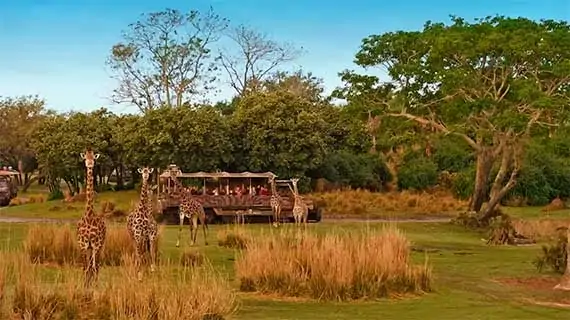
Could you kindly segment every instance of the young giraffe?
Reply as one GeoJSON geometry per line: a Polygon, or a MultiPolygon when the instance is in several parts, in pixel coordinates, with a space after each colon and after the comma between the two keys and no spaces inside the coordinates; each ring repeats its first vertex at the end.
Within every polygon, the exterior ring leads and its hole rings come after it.
{"type": "Polygon", "coordinates": [[[155,263],[156,253],[155,242],[157,235],[157,229],[156,222],[152,213],[150,202],[150,189],[148,183],[149,178],[154,169],[146,167],[141,169],[139,167],[138,171],[142,176],[142,182],[139,202],[137,207],[127,218],[127,228],[130,235],[135,244],[136,264],[138,280],[142,280],[142,268],[147,252],[150,253],[150,266],[151,272],[155,272],[155,263]]]}
{"type": "Polygon", "coordinates": [[[85,287],[89,287],[98,275],[100,264],[100,256],[105,242],[106,234],[106,225],[103,217],[95,214],[93,204],[94,200],[93,181],[93,169],[95,160],[99,158],[100,154],[94,154],[90,148],[84,153],[80,154],[82,159],[84,159],[86,168],[86,205],[83,217],[80,220],[77,225],[77,239],[83,260],[83,269],[85,276],[85,287]]]}
{"type": "Polygon", "coordinates": [[[273,216],[273,224],[276,228],[278,226],[281,218],[281,213],[282,205],[281,207],[282,199],[278,193],[277,190],[276,186],[275,177],[272,177],[269,181],[269,182],[271,186],[271,192],[270,205],[272,210],[273,216]]]}
{"type": "Polygon", "coordinates": [[[308,215],[308,208],[306,204],[303,200],[303,197],[299,195],[297,184],[300,178],[292,178],[291,181],[293,185],[292,190],[290,185],[289,187],[293,193],[294,199],[293,216],[295,220],[295,224],[299,227],[302,222],[306,228],[307,225],[308,215]]]}
{"type": "Polygon", "coordinates": [[[206,217],[204,209],[201,203],[192,198],[191,194],[185,190],[185,187],[178,181],[177,176],[180,171],[176,168],[171,168],[169,171],[171,179],[177,189],[179,189],[180,194],[179,217],[179,229],[176,246],[179,247],[181,234],[185,217],[190,220],[190,231],[191,245],[195,245],[198,229],[198,219],[202,225],[205,245],[208,245],[206,229],[207,227],[206,217]]]}

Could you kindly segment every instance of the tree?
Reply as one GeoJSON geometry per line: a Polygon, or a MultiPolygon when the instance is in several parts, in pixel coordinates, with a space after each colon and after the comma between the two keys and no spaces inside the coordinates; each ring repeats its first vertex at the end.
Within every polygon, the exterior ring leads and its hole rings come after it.
{"type": "Polygon", "coordinates": [[[228,76],[230,85],[236,92],[238,96],[242,96],[258,82],[265,80],[278,67],[297,58],[301,54],[300,50],[288,43],[279,43],[268,38],[268,36],[244,25],[241,25],[232,29],[227,33],[228,37],[237,47],[234,53],[228,49],[223,50],[220,54],[221,63],[228,76]]]}
{"type": "Polygon", "coordinates": [[[204,15],[196,11],[185,13],[172,9],[142,15],[141,20],[129,25],[129,30],[122,33],[123,41],[114,45],[107,63],[114,73],[114,77],[118,82],[118,87],[114,91],[112,100],[117,103],[133,103],[143,112],[154,109],[161,105],[180,106],[197,97],[199,93],[212,89],[212,84],[215,80],[216,62],[211,53],[211,45],[219,39],[221,33],[227,26],[227,20],[215,14],[211,8],[204,15]]]}
{"type": "MultiPolygon", "coordinates": [[[[401,31],[369,36],[363,40],[355,61],[358,65],[366,68],[379,66],[385,67],[391,79],[388,85],[394,87],[391,95],[380,101],[370,100],[383,110],[383,116],[400,118],[446,135],[456,135],[469,145],[476,156],[476,175],[474,191],[470,208],[477,213],[481,221],[487,221],[493,216],[494,208],[509,190],[515,185],[526,143],[531,136],[545,132],[544,128],[554,128],[567,119],[569,106],[570,58],[570,29],[567,22],[547,20],[538,22],[523,18],[487,17],[471,23],[453,16],[450,25],[427,22],[422,31],[401,31]],[[498,168],[489,195],[485,192],[493,168],[498,163],[498,168]],[[483,209],[483,202],[488,198],[488,204],[483,209]]],[[[371,97],[386,86],[376,77],[370,76],[362,89],[363,95],[371,97]]],[[[348,87],[352,86],[355,72],[345,71],[342,76],[348,87]]]]}
{"type": "MultiPolygon", "coordinates": [[[[234,144],[234,154],[235,160],[233,170],[267,171],[271,170],[280,176],[301,176],[312,170],[319,168],[327,154],[333,139],[330,134],[331,129],[326,121],[332,108],[321,95],[313,95],[314,91],[308,91],[302,90],[303,94],[291,89],[286,77],[282,78],[278,82],[272,82],[268,80],[263,83],[259,90],[240,98],[232,118],[232,124],[234,144]],[[307,91],[312,94],[306,96],[307,91]]],[[[309,88],[316,86],[312,78],[308,77],[303,81],[310,81],[302,86],[309,88]]]]}
{"type": "Polygon", "coordinates": [[[31,139],[36,128],[46,116],[48,112],[45,108],[45,101],[35,96],[22,96],[15,98],[4,98],[0,99],[0,132],[2,132],[2,139],[0,139],[0,162],[8,164],[19,171],[24,177],[20,176],[20,180],[24,185],[24,190],[27,188],[30,175],[37,167],[34,150],[30,144],[31,139]]]}

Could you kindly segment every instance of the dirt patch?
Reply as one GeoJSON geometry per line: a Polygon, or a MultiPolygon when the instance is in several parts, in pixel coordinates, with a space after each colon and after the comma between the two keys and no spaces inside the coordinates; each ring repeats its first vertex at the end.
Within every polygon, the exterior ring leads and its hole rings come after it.
{"type": "Polygon", "coordinates": [[[550,291],[554,291],[554,287],[558,284],[559,278],[557,277],[529,277],[525,278],[503,278],[495,279],[497,282],[508,285],[513,286],[523,287],[530,290],[550,291]]]}

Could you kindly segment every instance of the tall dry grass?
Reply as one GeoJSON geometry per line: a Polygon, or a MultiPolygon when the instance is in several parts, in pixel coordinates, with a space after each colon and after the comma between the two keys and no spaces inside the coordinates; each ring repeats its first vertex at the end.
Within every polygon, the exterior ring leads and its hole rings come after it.
{"type": "Polygon", "coordinates": [[[54,280],[44,279],[39,266],[30,262],[25,255],[17,253],[0,253],[0,279],[7,279],[0,283],[0,293],[4,293],[0,308],[2,319],[32,319],[36,320],[59,319],[156,319],[174,320],[224,319],[236,310],[236,298],[228,281],[216,273],[209,264],[201,268],[175,268],[170,265],[168,270],[178,270],[173,274],[158,273],[142,282],[134,280],[136,272],[132,258],[125,257],[126,265],[110,275],[108,281],[89,291],[83,289],[80,270],[67,267],[59,268],[54,280]]]}
{"type": "Polygon", "coordinates": [[[547,241],[556,240],[558,237],[558,233],[557,229],[561,227],[568,227],[570,224],[570,219],[554,219],[542,218],[540,219],[526,220],[522,219],[514,220],[512,222],[516,232],[537,241],[547,241]]]}
{"type": "Polygon", "coordinates": [[[286,296],[303,296],[323,300],[338,300],[371,299],[407,293],[419,293],[425,291],[430,291],[432,279],[431,267],[426,263],[422,265],[413,265],[410,261],[410,244],[404,235],[395,228],[388,228],[377,234],[342,235],[334,234],[319,236],[306,233],[293,233],[285,232],[275,233],[252,242],[248,246],[239,256],[235,265],[241,291],[257,291],[263,293],[274,293],[286,296]]]}
{"type": "Polygon", "coordinates": [[[436,190],[429,192],[412,192],[408,191],[396,192],[380,193],[357,189],[357,190],[338,191],[322,193],[314,193],[308,197],[324,208],[324,215],[331,218],[362,217],[367,216],[371,218],[378,217],[385,217],[386,215],[404,213],[407,215],[420,217],[426,215],[451,215],[466,208],[468,202],[455,199],[451,193],[441,190],[436,190]]]}
{"type": "MultiPolygon", "coordinates": [[[[31,262],[38,263],[54,263],[59,265],[70,264],[77,264],[81,263],[81,255],[77,243],[75,226],[69,224],[63,225],[43,225],[32,225],[28,230],[27,235],[24,241],[24,250],[31,262]]],[[[133,242],[124,226],[107,226],[107,232],[106,239],[101,258],[101,264],[109,266],[117,266],[122,264],[124,256],[134,254],[135,250],[133,242]]]]}

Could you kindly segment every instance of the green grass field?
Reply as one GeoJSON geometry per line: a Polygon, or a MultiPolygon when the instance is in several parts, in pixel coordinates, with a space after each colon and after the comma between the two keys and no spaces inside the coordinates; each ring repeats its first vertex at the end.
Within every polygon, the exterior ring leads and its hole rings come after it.
{"type": "MultiPolygon", "coordinates": [[[[569,311],[561,308],[538,306],[534,301],[570,300],[570,294],[551,291],[559,276],[537,274],[531,262],[539,251],[539,246],[519,247],[488,247],[481,239],[482,235],[443,223],[403,223],[398,225],[413,243],[414,258],[422,262],[426,255],[433,266],[435,277],[435,291],[421,296],[371,302],[351,303],[327,303],[304,300],[282,299],[251,294],[239,294],[240,308],[232,318],[239,319],[375,319],[381,318],[406,319],[456,319],[561,319],[569,311]],[[528,285],[512,285],[506,280],[534,278],[540,279],[528,285]]],[[[209,235],[210,245],[204,246],[200,236],[197,248],[207,256],[214,266],[232,279],[234,250],[218,247],[215,234],[229,226],[211,226],[209,235]]],[[[310,224],[311,232],[323,233],[328,232],[377,232],[384,226],[380,223],[330,223],[310,224]]],[[[25,236],[27,224],[0,224],[0,245],[4,248],[19,249],[25,236]]],[[[162,245],[160,249],[162,255],[176,260],[181,250],[175,247],[177,227],[169,226],[164,229],[162,245]]],[[[260,236],[259,231],[268,229],[267,225],[248,225],[248,229],[260,236]]],[[[188,230],[184,228],[183,243],[188,246],[188,230]]],[[[114,267],[103,268],[102,274],[113,272],[114,267]]]]}

